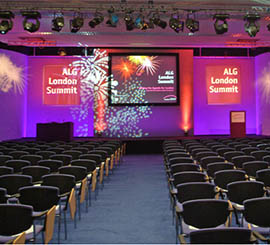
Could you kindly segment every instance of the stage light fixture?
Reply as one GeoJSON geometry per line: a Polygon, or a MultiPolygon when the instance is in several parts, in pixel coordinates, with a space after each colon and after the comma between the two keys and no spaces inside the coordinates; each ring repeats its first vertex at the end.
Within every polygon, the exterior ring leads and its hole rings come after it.
{"type": "Polygon", "coordinates": [[[169,21],[169,24],[170,28],[174,30],[175,32],[179,33],[179,31],[183,32],[184,28],[184,22],[180,20],[180,16],[178,15],[172,15],[169,21]]]}
{"type": "Polygon", "coordinates": [[[141,15],[141,14],[136,18],[135,23],[135,25],[138,29],[143,30],[148,30],[146,29],[151,28],[150,24],[149,23],[145,21],[144,16],[141,15]]]}
{"type": "Polygon", "coordinates": [[[215,14],[213,17],[214,21],[215,19],[214,27],[217,35],[218,34],[223,34],[227,32],[228,30],[228,25],[227,20],[229,17],[229,15],[227,14],[215,14]]]}
{"type": "Polygon", "coordinates": [[[158,13],[155,13],[153,17],[151,19],[155,25],[156,25],[162,28],[163,29],[165,29],[167,25],[167,22],[160,19],[160,17],[158,13]]]}
{"type": "Polygon", "coordinates": [[[22,12],[22,16],[24,16],[25,17],[23,22],[23,26],[24,30],[25,30],[31,33],[38,31],[40,26],[40,22],[39,19],[41,18],[41,14],[39,12],[35,11],[29,11],[25,12],[22,12]]]}
{"type": "Polygon", "coordinates": [[[124,19],[126,26],[126,30],[130,31],[134,29],[135,25],[135,23],[133,19],[131,14],[130,13],[126,13],[124,17],[124,19]]]}
{"type": "Polygon", "coordinates": [[[187,17],[186,22],[186,26],[189,30],[189,31],[193,33],[199,31],[199,21],[197,20],[193,17],[191,16],[195,13],[192,12],[188,14],[187,17]]]}
{"type": "Polygon", "coordinates": [[[52,30],[55,31],[60,32],[64,26],[64,17],[62,16],[59,16],[55,17],[52,21],[52,30]]]}
{"type": "Polygon", "coordinates": [[[104,20],[104,18],[102,14],[97,12],[95,15],[95,17],[91,20],[89,21],[89,25],[91,28],[95,28],[97,25],[101,24],[104,20]]]}
{"type": "Polygon", "coordinates": [[[244,19],[246,22],[244,26],[245,27],[245,31],[247,32],[250,37],[255,37],[258,32],[259,32],[260,28],[260,26],[258,21],[260,18],[260,16],[256,14],[247,14],[244,18],[244,19]]]}
{"type": "Polygon", "coordinates": [[[0,18],[2,19],[0,23],[0,34],[5,34],[12,29],[13,25],[12,17],[13,18],[14,18],[14,14],[10,11],[0,11],[0,18]]]}
{"type": "Polygon", "coordinates": [[[112,7],[108,10],[109,16],[109,18],[106,23],[108,25],[111,27],[117,27],[117,24],[119,20],[119,18],[114,12],[114,8],[112,7]]]}
{"type": "Polygon", "coordinates": [[[80,15],[75,17],[71,20],[70,21],[70,31],[73,33],[77,33],[84,24],[84,20],[80,15]]]}

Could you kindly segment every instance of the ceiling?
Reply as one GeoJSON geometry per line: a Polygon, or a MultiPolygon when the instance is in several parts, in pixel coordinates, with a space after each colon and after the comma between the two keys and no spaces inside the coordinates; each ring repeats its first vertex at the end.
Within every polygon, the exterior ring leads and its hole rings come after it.
{"type": "Polygon", "coordinates": [[[270,33],[266,27],[270,22],[270,0],[217,0],[213,1],[203,0],[191,0],[187,1],[173,0],[162,1],[156,0],[151,1],[143,0],[131,1],[127,0],[111,1],[61,0],[40,0],[32,1],[24,0],[20,1],[14,0],[1,0],[0,10],[11,10],[15,15],[13,29],[6,34],[0,36],[0,41],[12,45],[35,46],[65,46],[112,47],[266,47],[270,46],[270,33]],[[168,22],[171,14],[178,12],[182,20],[186,19],[188,13],[193,12],[193,16],[200,22],[200,31],[191,34],[186,27],[183,32],[177,33],[168,26],[164,29],[157,26],[153,29],[149,29],[144,31],[138,29],[131,31],[127,31],[124,22],[122,18],[127,10],[132,10],[135,18],[140,12],[145,16],[155,12],[159,12],[161,18],[168,22]],[[22,25],[23,19],[20,12],[26,10],[36,10],[40,12],[42,16],[40,20],[41,24],[40,28],[37,32],[29,33],[24,30],[22,25]],[[247,13],[260,14],[260,30],[256,37],[250,37],[244,30],[244,17],[247,13]],[[213,22],[213,15],[217,13],[226,13],[230,15],[228,32],[221,35],[217,35],[214,29],[213,22]],[[59,12],[63,12],[65,19],[65,25],[61,32],[55,32],[51,30],[51,24],[54,14],[59,12]],[[69,20],[74,17],[74,13],[81,13],[84,19],[84,26],[76,33],[70,33],[69,20]],[[108,15],[107,10],[113,6],[120,19],[116,28],[106,26],[106,20],[108,15]],[[105,17],[105,21],[92,29],[88,24],[89,20],[92,19],[96,11],[102,13],[105,17]]]}

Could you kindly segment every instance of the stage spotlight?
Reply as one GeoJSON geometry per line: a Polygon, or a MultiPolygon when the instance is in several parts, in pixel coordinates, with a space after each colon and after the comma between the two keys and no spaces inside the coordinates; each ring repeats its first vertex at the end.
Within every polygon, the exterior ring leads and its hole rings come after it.
{"type": "Polygon", "coordinates": [[[258,32],[259,32],[260,28],[260,26],[258,22],[257,22],[260,18],[260,16],[256,14],[247,14],[244,18],[245,22],[246,20],[245,27],[245,31],[248,33],[250,37],[255,37],[258,32]]]}
{"type": "Polygon", "coordinates": [[[25,18],[23,22],[23,26],[24,30],[25,30],[31,33],[38,31],[39,27],[40,27],[40,23],[39,18],[41,18],[41,14],[39,12],[35,11],[28,11],[26,12],[22,12],[22,16],[26,17],[25,18]]]}
{"type": "Polygon", "coordinates": [[[229,16],[228,14],[217,14],[215,15],[214,15],[213,19],[215,19],[214,27],[216,32],[216,34],[223,34],[228,31],[228,24],[226,20],[227,18],[228,20],[229,16]]]}
{"type": "Polygon", "coordinates": [[[82,17],[78,16],[76,17],[75,17],[71,20],[70,21],[70,31],[73,33],[75,33],[79,31],[80,29],[84,24],[84,19],[82,17]]]}
{"type": "Polygon", "coordinates": [[[93,19],[89,21],[89,25],[91,28],[95,28],[97,25],[101,24],[104,20],[104,18],[102,14],[100,13],[96,13],[94,18],[93,19]]]}
{"type": "Polygon", "coordinates": [[[0,18],[2,19],[0,23],[0,32],[1,34],[5,34],[12,29],[13,25],[12,18],[14,18],[14,14],[12,12],[8,11],[0,11],[0,18]]]}
{"type": "Polygon", "coordinates": [[[106,23],[108,25],[111,27],[117,27],[117,24],[119,20],[118,16],[114,13],[114,8],[112,7],[108,10],[109,16],[109,18],[106,23]]]}
{"type": "Polygon", "coordinates": [[[60,32],[64,26],[64,17],[62,16],[57,16],[59,17],[55,17],[52,21],[52,30],[55,31],[60,32]]]}
{"type": "Polygon", "coordinates": [[[186,26],[189,30],[189,31],[193,33],[199,31],[199,21],[196,20],[192,18],[188,17],[186,20],[186,26]]]}
{"type": "Polygon", "coordinates": [[[144,20],[144,16],[142,16],[141,14],[136,18],[135,23],[135,25],[138,29],[143,30],[148,30],[146,29],[151,28],[149,24],[150,23],[148,23],[144,20]]]}
{"type": "Polygon", "coordinates": [[[179,33],[179,31],[183,32],[184,26],[184,22],[180,20],[179,15],[172,15],[169,21],[169,24],[170,28],[174,30],[175,32],[179,33]]]}
{"type": "Polygon", "coordinates": [[[151,19],[155,25],[156,25],[162,28],[163,29],[165,29],[167,25],[167,22],[160,19],[160,18],[159,14],[154,14],[153,18],[151,19]]]}
{"type": "Polygon", "coordinates": [[[132,17],[130,13],[126,13],[125,18],[124,16],[124,20],[126,25],[126,30],[130,31],[134,29],[135,25],[135,22],[134,22],[132,17]]]}

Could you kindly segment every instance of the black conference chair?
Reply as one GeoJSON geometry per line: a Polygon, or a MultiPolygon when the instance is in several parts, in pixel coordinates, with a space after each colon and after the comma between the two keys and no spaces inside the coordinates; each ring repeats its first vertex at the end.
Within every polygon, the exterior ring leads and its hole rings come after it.
{"type": "Polygon", "coordinates": [[[25,155],[21,156],[20,160],[21,159],[22,160],[26,160],[30,162],[32,166],[33,165],[38,165],[38,161],[42,160],[43,158],[42,156],[33,154],[28,154],[30,155],[25,155]]]}
{"type": "Polygon", "coordinates": [[[53,173],[57,173],[59,168],[62,166],[63,166],[63,162],[59,160],[49,159],[44,159],[46,160],[42,160],[38,161],[38,165],[41,166],[45,167],[50,168],[50,172],[53,173]]]}
{"type": "Polygon", "coordinates": [[[14,171],[13,168],[4,166],[0,166],[0,176],[8,174],[13,174],[14,171]]]}
{"type": "Polygon", "coordinates": [[[226,227],[228,228],[211,228],[201,229],[196,231],[192,231],[190,234],[190,244],[250,244],[256,242],[256,240],[252,234],[251,230],[246,228],[230,227],[226,227]]]}
{"type": "Polygon", "coordinates": [[[22,168],[22,174],[24,175],[28,175],[32,177],[32,182],[34,185],[37,184],[41,184],[42,182],[42,176],[47,175],[50,173],[50,168],[42,166],[29,166],[22,168]]]}
{"type": "Polygon", "coordinates": [[[28,166],[32,165],[31,164],[29,161],[25,160],[13,159],[15,160],[9,160],[6,162],[6,166],[12,168],[13,168],[14,172],[14,173],[18,174],[22,172],[22,168],[28,166]]]}
{"type": "Polygon", "coordinates": [[[252,178],[256,178],[256,173],[258,170],[267,169],[269,165],[268,162],[262,161],[260,161],[256,160],[258,161],[253,161],[247,162],[243,164],[243,169],[247,174],[248,176],[252,178]]]}
{"type": "Polygon", "coordinates": [[[255,158],[255,157],[248,155],[243,155],[239,156],[236,156],[232,158],[232,163],[234,164],[236,168],[241,169],[243,168],[243,163],[257,160],[255,158]]]}
{"type": "Polygon", "coordinates": [[[7,243],[12,240],[21,233],[26,231],[30,229],[32,227],[33,223],[33,219],[32,215],[33,209],[32,207],[28,205],[12,204],[0,204],[0,218],[1,216],[0,223],[0,243],[7,243]]]}
{"type": "Polygon", "coordinates": [[[0,188],[0,203],[7,203],[7,192],[5,188],[0,188]]]}

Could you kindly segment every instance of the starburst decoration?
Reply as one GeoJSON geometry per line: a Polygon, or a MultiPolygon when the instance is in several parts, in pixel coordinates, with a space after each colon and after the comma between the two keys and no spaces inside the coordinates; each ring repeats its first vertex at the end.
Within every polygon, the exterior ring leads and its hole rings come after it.
{"type": "Polygon", "coordinates": [[[25,86],[25,80],[23,74],[23,68],[17,66],[11,61],[9,57],[4,54],[0,54],[0,90],[4,92],[8,92],[13,86],[15,93],[20,92],[18,93],[22,94],[25,86]]]}
{"type": "Polygon", "coordinates": [[[143,62],[138,66],[137,70],[137,74],[139,75],[146,71],[147,75],[152,74],[150,75],[154,75],[154,74],[158,68],[160,64],[160,60],[157,60],[157,57],[159,56],[146,56],[143,60],[143,62]]]}
{"type": "Polygon", "coordinates": [[[261,90],[262,96],[261,98],[267,103],[270,103],[270,62],[268,62],[267,67],[266,65],[262,71],[262,74],[260,78],[258,80],[258,88],[261,90]]]}
{"type": "Polygon", "coordinates": [[[136,66],[131,63],[128,61],[126,61],[122,59],[120,63],[115,65],[114,68],[116,73],[119,73],[121,76],[125,81],[130,78],[132,74],[136,71],[136,66]]]}

